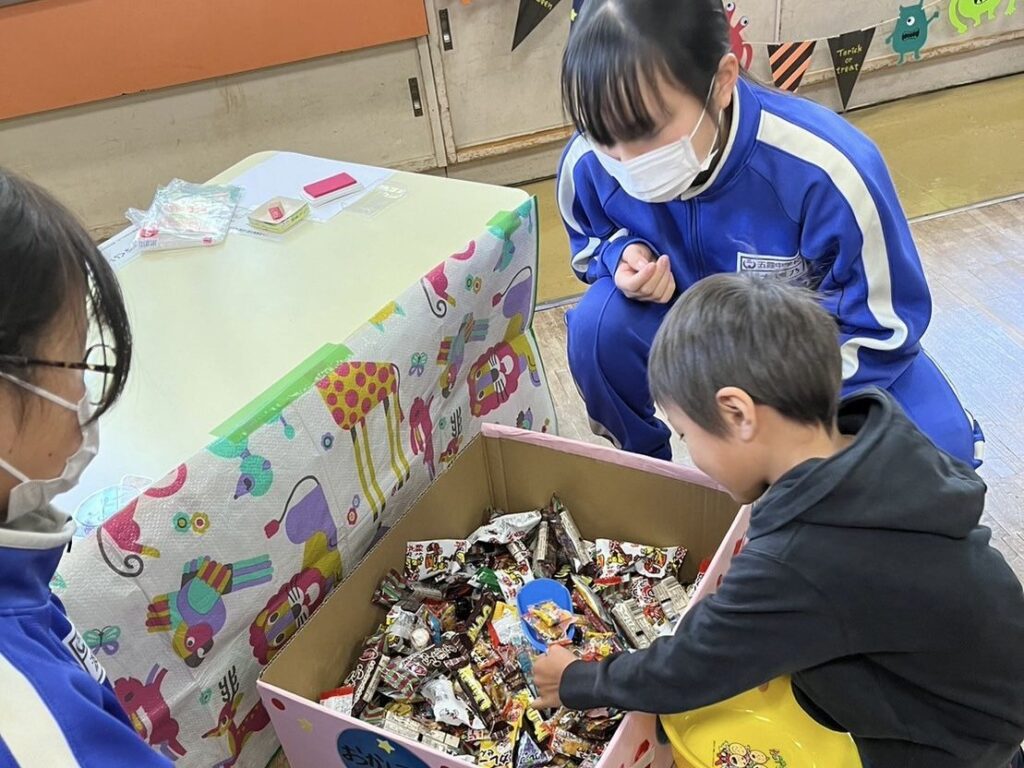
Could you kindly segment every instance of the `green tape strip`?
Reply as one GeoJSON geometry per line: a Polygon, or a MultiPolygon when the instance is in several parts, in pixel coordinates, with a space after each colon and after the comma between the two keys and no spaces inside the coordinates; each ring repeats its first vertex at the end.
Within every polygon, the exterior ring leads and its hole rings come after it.
{"type": "Polygon", "coordinates": [[[352,356],[352,351],[344,344],[325,344],[285,376],[211,432],[212,436],[238,443],[248,438],[251,433],[279,416],[282,410],[305,393],[332,368],[352,356]]]}

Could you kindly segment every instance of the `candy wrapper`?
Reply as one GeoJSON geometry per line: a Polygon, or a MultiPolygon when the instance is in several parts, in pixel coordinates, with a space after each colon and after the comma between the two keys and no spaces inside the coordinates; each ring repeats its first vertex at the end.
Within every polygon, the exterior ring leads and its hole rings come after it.
{"type": "Polygon", "coordinates": [[[507,544],[507,548],[519,569],[526,574],[532,574],[532,568],[531,555],[530,551],[524,543],[518,539],[514,539],[507,544]]]}
{"type": "Polygon", "coordinates": [[[595,627],[603,625],[606,632],[613,621],[605,606],[583,577],[573,574],[571,578],[574,604],[578,606],[580,611],[586,616],[595,627]]]}
{"type": "Polygon", "coordinates": [[[566,728],[559,726],[553,733],[551,741],[551,749],[556,753],[567,757],[579,759],[583,758],[597,750],[597,745],[591,741],[575,734],[566,728]]]}
{"type": "Polygon", "coordinates": [[[515,768],[538,768],[547,765],[551,762],[552,757],[543,750],[529,732],[524,731],[521,735],[516,749],[515,760],[515,768]]]}
{"type": "Polygon", "coordinates": [[[346,684],[355,686],[352,714],[357,717],[371,702],[377,690],[383,668],[390,660],[383,653],[385,638],[381,637],[365,647],[356,667],[346,684]]]}
{"type": "Polygon", "coordinates": [[[544,602],[531,607],[525,618],[526,622],[535,630],[538,636],[549,644],[567,641],[571,629],[575,624],[577,619],[575,615],[559,607],[554,602],[544,602]]]}
{"type": "Polygon", "coordinates": [[[476,711],[486,723],[492,724],[495,715],[493,702],[477,676],[472,666],[466,665],[458,670],[457,674],[460,686],[466,695],[471,701],[476,711]]]}
{"type": "Polygon", "coordinates": [[[580,713],[561,709],[549,722],[529,704],[537,694],[532,678],[532,650],[515,603],[520,588],[535,577],[554,578],[570,590],[573,609],[566,610],[551,602],[533,606],[524,620],[548,643],[562,643],[585,661],[598,661],[625,650],[646,648],[660,632],[668,631],[687,604],[686,589],[675,579],[686,550],[682,547],[654,548],[599,539],[593,544],[583,539],[570,511],[555,497],[544,510],[494,515],[468,538],[408,542],[405,573],[389,572],[371,598],[388,613],[341,688],[323,694],[323,704],[483,768],[592,768],[621,720],[621,712],[603,710],[580,713]]]}
{"type": "Polygon", "coordinates": [[[611,611],[614,622],[631,648],[636,649],[643,649],[649,647],[650,642],[630,605],[631,602],[635,605],[633,601],[624,601],[614,606],[611,611]]]}
{"type": "Polygon", "coordinates": [[[630,589],[633,596],[640,608],[644,616],[652,626],[657,627],[667,624],[668,620],[662,607],[655,594],[653,580],[646,578],[635,578],[630,583],[630,589]]]}
{"type": "Polygon", "coordinates": [[[538,578],[551,578],[557,570],[557,558],[554,544],[552,538],[550,523],[544,520],[539,527],[532,554],[533,560],[532,564],[534,575],[538,578]]]}
{"type": "Polygon", "coordinates": [[[683,547],[662,548],[598,538],[595,543],[595,561],[597,568],[597,580],[608,581],[632,572],[644,577],[659,579],[679,570],[688,551],[683,547]]]}
{"type": "Polygon", "coordinates": [[[389,660],[382,670],[380,676],[380,687],[383,693],[393,699],[401,701],[407,701],[412,699],[421,685],[427,678],[431,670],[418,655],[404,658],[399,657],[389,660]]]}
{"type": "Polygon", "coordinates": [[[476,642],[492,617],[497,600],[492,593],[484,593],[471,615],[467,626],[465,635],[471,644],[476,642]]]}
{"type": "Polygon", "coordinates": [[[372,599],[373,603],[384,608],[389,609],[394,605],[403,600],[407,593],[406,585],[405,581],[399,573],[392,569],[382,580],[372,599]]]}
{"type": "Polygon", "coordinates": [[[405,644],[409,641],[416,626],[417,616],[417,605],[397,604],[390,609],[385,621],[386,635],[386,647],[390,653],[405,644]]]}
{"type": "Polygon", "coordinates": [[[513,768],[513,744],[510,738],[500,740],[489,740],[481,743],[477,758],[477,768],[513,768]]]}
{"type": "Polygon", "coordinates": [[[495,609],[490,626],[492,643],[497,646],[515,646],[522,645],[525,641],[518,611],[511,603],[499,602],[495,609]]]}
{"type": "Polygon", "coordinates": [[[353,707],[355,695],[355,687],[350,685],[322,693],[320,697],[319,703],[323,706],[333,711],[343,715],[351,715],[353,707]]]}
{"type": "Polygon", "coordinates": [[[582,573],[592,565],[592,556],[588,549],[584,546],[583,541],[575,522],[569,510],[554,496],[549,511],[551,529],[565,557],[573,572],[582,573]]]}
{"type": "Polygon", "coordinates": [[[444,539],[431,541],[409,542],[406,548],[405,574],[407,579],[414,581],[453,575],[461,570],[465,562],[465,554],[468,546],[465,540],[444,539]]]}
{"type": "Polygon", "coordinates": [[[517,566],[512,568],[503,569],[495,571],[499,587],[503,596],[504,600],[511,603],[515,602],[519,592],[525,584],[533,580],[533,576],[528,566],[524,567],[517,566]]]}
{"type": "Polygon", "coordinates": [[[674,621],[681,616],[688,606],[689,598],[685,589],[674,577],[669,576],[654,584],[654,593],[670,621],[674,621]]]}
{"type": "Polygon", "coordinates": [[[479,528],[467,538],[470,546],[481,542],[506,545],[513,540],[520,540],[526,537],[541,521],[541,511],[531,511],[527,512],[502,515],[494,518],[487,524],[479,528]]]}
{"type": "Polygon", "coordinates": [[[550,727],[538,710],[528,706],[525,716],[531,727],[534,738],[539,744],[543,744],[550,738],[552,731],[550,727]]]}
{"type": "Polygon", "coordinates": [[[614,640],[614,635],[610,634],[601,634],[586,637],[580,651],[580,658],[585,661],[600,661],[622,650],[614,640]]]}
{"type": "Polygon", "coordinates": [[[438,722],[454,726],[466,726],[478,729],[484,729],[484,724],[473,715],[468,705],[456,696],[452,682],[448,678],[440,677],[431,680],[422,686],[421,692],[424,698],[431,704],[434,717],[438,722]]]}
{"type": "Polygon", "coordinates": [[[476,642],[470,654],[470,659],[475,668],[481,671],[487,671],[501,664],[501,658],[489,642],[489,637],[480,639],[476,642]]]}

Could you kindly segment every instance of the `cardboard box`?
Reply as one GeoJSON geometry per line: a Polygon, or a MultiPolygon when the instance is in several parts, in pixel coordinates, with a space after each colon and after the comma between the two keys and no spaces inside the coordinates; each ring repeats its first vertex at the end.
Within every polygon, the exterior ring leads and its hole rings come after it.
{"type": "MultiPolygon", "coordinates": [[[[648,458],[532,432],[486,425],[482,434],[469,444],[449,470],[441,475],[312,616],[262,673],[257,687],[292,768],[343,766],[350,768],[446,768],[463,765],[461,761],[316,704],[319,693],[337,686],[356,662],[364,640],[384,619],[384,611],[370,603],[372,594],[389,568],[403,568],[406,541],[463,537],[484,521],[484,510],[492,506],[510,512],[541,508],[556,492],[574,516],[585,538],[605,537],[661,546],[684,545],[689,549],[682,580],[692,581],[702,560],[715,555],[694,599],[714,591],[743,539],[748,515],[729,497],[698,471],[648,458]]],[[[654,717],[632,713],[622,724],[599,764],[608,768],[667,768],[673,761],[671,750],[656,743],[654,717]]]]}

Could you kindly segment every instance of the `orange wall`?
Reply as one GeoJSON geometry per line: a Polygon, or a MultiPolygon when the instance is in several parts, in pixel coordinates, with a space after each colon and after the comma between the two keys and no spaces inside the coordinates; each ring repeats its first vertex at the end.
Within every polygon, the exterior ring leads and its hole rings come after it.
{"type": "Polygon", "coordinates": [[[7,118],[291,62],[426,35],[427,29],[423,0],[37,0],[0,9],[0,71],[7,73],[0,89],[0,119],[7,118]]]}

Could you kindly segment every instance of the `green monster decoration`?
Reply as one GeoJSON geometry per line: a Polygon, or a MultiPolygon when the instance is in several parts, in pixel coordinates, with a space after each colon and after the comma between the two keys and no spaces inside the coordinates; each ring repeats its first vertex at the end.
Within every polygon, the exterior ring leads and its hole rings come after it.
{"type": "MultiPolygon", "coordinates": [[[[950,0],[948,11],[950,22],[960,35],[968,32],[968,28],[964,22],[964,18],[971,19],[975,28],[981,25],[981,16],[986,15],[988,20],[994,20],[996,12],[1002,0],[950,0]]],[[[1016,0],[1008,0],[1004,13],[1008,17],[1016,12],[1016,0]]]]}
{"type": "MultiPolygon", "coordinates": [[[[928,17],[924,9],[924,0],[920,0],[919,4],[900,7],[900,15],[893,33],[886,38],[885,43],[891,43],[893,49],[899,56],[899,64],[904,63],[906,55],[913,54],[915,60],[921,59],[920,52],[926,43],[930,24],[938,18],[939,12],[935,11],[933,16],[928,17]]],[[[968,3],[975,0],[961,0],[968,3]]]]}

